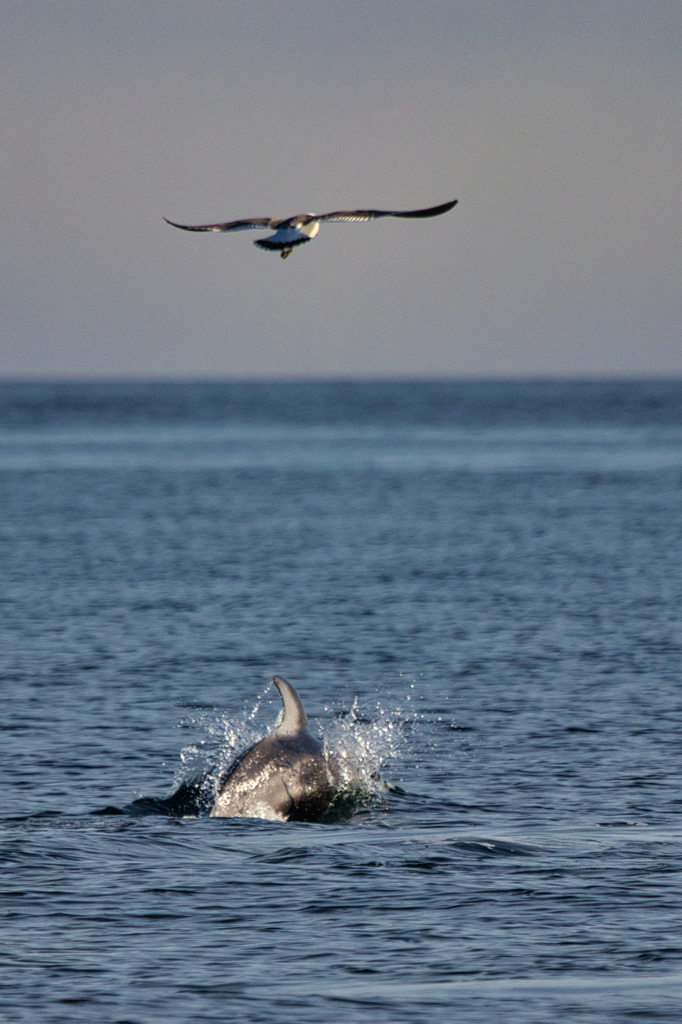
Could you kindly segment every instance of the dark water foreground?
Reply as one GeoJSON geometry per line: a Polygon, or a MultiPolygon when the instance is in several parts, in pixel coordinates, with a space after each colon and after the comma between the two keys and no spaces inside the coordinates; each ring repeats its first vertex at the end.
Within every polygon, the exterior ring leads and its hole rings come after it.
{"type": "Polygon", "coordinates": [[[682,383],[621,384],[81,385],[0,387],[0,762],[0,1020],[150,1024],[212,1021],[375,1024],[680,1021],[682,987],[682,383]],[[333,825],[92,812],[145,797],[153,803],[218,755],[226,757],[271,727],[281,704],[268,679],[280,672],[296,686],[316,730],[371,777],[377,769],[406,793],[381,792],[349,822],[333,825]]]}

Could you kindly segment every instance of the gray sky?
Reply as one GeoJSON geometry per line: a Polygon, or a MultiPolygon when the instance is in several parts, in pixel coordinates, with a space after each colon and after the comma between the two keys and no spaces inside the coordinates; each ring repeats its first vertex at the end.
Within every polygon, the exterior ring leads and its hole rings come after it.
{"type": "Polygon", "coordinates": [[[561,376],[682,375],[682,4],[675,0],[209,0],[0,0],[0,112],[2,217],[0,377],[561,376]],[[162,214],[187,224],[363,206],[406,210],[456,199],[456,210],[435,220],[323,225],[318,238],[284,261],[251,245],[259,233],[187,234],[164,225],[162,214]]]}

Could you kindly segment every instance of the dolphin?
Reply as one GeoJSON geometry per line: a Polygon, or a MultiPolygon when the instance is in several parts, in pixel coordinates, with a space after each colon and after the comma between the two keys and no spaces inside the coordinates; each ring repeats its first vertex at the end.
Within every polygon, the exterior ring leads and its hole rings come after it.
{"type": "Polygon", "coordinates": [[[324,819],[342,788],[340,768],[333,758],[325,756],[322,744],[309,733],[306,712],[293,687],[281,677],[273,676],[273,682],[282,697],[284,715],[274,730],[240,755],[217,785],[215,800],[209,814],[213,817],[257,817],[293,821],[319,822],[324,819]]]}
{"type": "Polygon", "coordinates": [[[93,814],[159,814],[173,816],[249,817],[284,821],[335,822],[346,820],[366,801],[368,794],[356,784],[345,783],[339,761],[332,755],[325,754],[322,743],[310,734],[305,710],[293,687],[281,677],[274,676],[273,681],[281,696],[283,704],[282,719],[273,731],[238,756],[222,775],[216,768],[193,779],[185,781],[167,798],[140,797],[122,809],[110,805],[93,814]]]}

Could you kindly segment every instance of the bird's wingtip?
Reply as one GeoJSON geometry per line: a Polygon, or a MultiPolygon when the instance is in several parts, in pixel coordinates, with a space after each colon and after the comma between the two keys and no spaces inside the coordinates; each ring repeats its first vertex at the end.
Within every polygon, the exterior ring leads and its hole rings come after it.
{"type": "Polygon", "coordinates": [[[458,202],[457,198],[455,200],[433,207],[418,210],[394,213],[393,216],[405,218],[427,218],[437,216],[445,213],[452,209],[458,202]]]}

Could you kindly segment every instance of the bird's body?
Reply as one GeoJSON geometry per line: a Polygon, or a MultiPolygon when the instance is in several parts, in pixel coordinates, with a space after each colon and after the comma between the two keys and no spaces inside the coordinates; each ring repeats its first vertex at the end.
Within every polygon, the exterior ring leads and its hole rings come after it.
{"type": "Polygon", "coordinates": [[[272,218],[255,218],[222,223],[191,226],[179,224],[164,218],[167,223],[174,227],[189,231],[201,231],[226,232],[256,229],[275,229],[275,234],[255,240],[254,245],[267,250],[279,251],[282,259],[286,258],[296,246],[312,240],[318,234],[321,222],[363,222],[388,216],[404,218],[426,218],[436,216],[447,212],[459,202],[455,200],[439,206],[425,209],[409,211],[358,210],[336,211],[321,215],[310,213],[301,214],[282,219],[272,218]]]}

